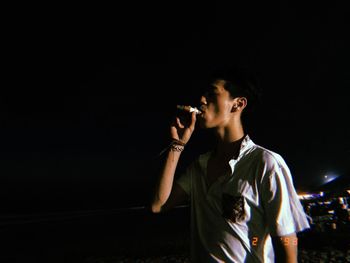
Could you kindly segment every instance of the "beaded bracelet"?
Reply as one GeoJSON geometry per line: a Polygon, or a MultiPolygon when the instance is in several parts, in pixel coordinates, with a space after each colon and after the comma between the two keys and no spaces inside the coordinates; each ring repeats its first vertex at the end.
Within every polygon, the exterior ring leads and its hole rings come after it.
{"type": "Polygon", "coordinates": [[[170,150],[173,151],[182,152],[184,150],[184,146],[178,145],[173,144],[173,145],[170,146],[170,150]]]}
{"type": "Polygon", "coordinates": [[[173,137],[171,144],[174,144],[184,146],[187,144],[181,141],[182,140],[174,139],[173,137]]]}
{"type": "Polygon", "coordinates": [[[170,150],[173,151],[182,152],[184,149],[186,144],[179,140],[175,139],[174,138],[170,144],[170,150]]]}
{"type": "Polygon", "coordinates": [[[186,143],[183,142],[177,139],[172,139],[171,143],[160,152],[158,156],[160,156],[164,153],[169,150],[172,151],[182,152],[183,151],[186,144],[186,143]]]}

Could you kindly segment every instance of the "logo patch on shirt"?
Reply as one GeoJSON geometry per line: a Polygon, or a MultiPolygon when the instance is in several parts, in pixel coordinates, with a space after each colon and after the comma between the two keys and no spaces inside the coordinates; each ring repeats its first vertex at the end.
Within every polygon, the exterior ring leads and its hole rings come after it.
{"type": "Polygon", "coordinates": [[[243,220],[244,216],[244,200],[243,196],[234,196],[224,193],[223,192],[222,199],[222,206],[223,212],[222,216],[227,219],[234,223],[240,220],[243,220]]]}

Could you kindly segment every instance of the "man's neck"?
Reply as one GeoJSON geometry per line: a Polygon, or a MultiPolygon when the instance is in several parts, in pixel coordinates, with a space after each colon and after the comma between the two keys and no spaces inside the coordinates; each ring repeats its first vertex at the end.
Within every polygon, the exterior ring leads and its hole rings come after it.
{"type": "Polygon", "coordinates": [[[241,143],[245,136],[245,135],[242,124],[239,120],[235,120],[235,121],[230,123],[230,125],[223,127],[219,128],[216,130],[218,142],[217,141],[217,146],[215,152],[215,156],[218,158],[229,159],[233,158],[237,158],[239,154],[240,148],[241,143]]]}
{"type": "Polygon", "coordinates": [[[230,141],[219,141],[216,148],[215,155],[217,158],[221,158],[224,160],[229,160],[233,158],[236,159],[238,158],[241,146],[241,144],[245,136],[243,133],[242,135],[239,139],[230,141]]]}

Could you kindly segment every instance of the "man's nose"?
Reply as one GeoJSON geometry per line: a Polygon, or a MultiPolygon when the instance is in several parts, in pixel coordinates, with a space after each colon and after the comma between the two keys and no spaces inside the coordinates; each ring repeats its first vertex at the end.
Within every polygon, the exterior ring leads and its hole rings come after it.
{"type": "Polygon", "coordinates": [[[203,104],[206,105],[207,104],[207,100],[205,96],[206,95],[202,95],[200,99],[200,102],[203,106],[203,104]]]}

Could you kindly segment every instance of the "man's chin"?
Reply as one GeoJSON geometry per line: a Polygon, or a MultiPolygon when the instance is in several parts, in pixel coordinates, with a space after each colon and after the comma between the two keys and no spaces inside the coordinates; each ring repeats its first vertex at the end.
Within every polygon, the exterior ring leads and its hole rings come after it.
{"type": "Polygon", "coordinates": [[[199,122],[199,127],[203,129],[207,129],[208,127],[207,123],[203,120],[199,122]]]}

